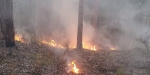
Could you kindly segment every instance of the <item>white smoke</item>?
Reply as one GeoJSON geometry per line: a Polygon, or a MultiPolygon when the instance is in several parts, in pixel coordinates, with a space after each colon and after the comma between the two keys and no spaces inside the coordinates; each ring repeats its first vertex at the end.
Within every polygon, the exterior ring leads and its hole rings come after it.
{"type": "MultiPolygon", "coordinates": [[[[36,36],[41,38],[41,36],[45,38],[45,37],[49,38],[50,37],[57,40],[63,40],[63,42],[69,40],[69,42],[73,44],[74,45],[76,45],[77,32],[78,20],[78,0],[45,0],[47,1],[39,0],[25,0],[27,1],[21,0],[14,0],[14,19],[15,27],[16,31],[20,34],[24,33],[28,30],[28,33],[36,33],[36,36]]],[[[140,1],[142,0],[119,0],[121,1],[113,0],[100,0],[99,2],[99,6],[98,25],[99,29],[97,32],[98,38],[94,39],[99,46],[105,45],[103,46],[107,47],[112,46],[117,47],[121,49],[132,49],[138,47],[143,47],[143,45],[138,41],[136,40],[141,37],[145,40],[149,34],[150,27],[149,26],[149,19],[150,19],[149,15],[150,11],[148,10],[150,5],[150,1],[146,0],[140,1]]],[[[93,41],[94,33],[95,33],[90,21],[86,19],[88,17],[84,15],[84,28],[83,41],[88,42],[89,42],[93,41]]],[[[95,4],[94,1],[89,0],[85,0],[85,7],[84,14],[89,14],[87,15],[92,16],[93,12],[91,12],[90,4],[95,4]]],[[[31,34],[27,35],[30,36],[31,34]]]]}

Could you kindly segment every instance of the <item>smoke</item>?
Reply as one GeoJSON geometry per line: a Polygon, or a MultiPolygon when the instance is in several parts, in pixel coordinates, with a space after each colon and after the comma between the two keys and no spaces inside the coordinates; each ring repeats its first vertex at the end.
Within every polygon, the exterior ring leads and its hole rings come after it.
{"type": "MultiPolygon", "coordinates": [[[[78,9],[79,5],[78,7],[79,4],[77,0],[62,0],[64,1],[59,0],[55,0],[52,6],[54,12],[56,12],[59,16],[59,18],[62,24],[65,28],[67,32],[68,39],[70,40],[71,44],[76,45],[77,30],[78,22],[78,9]]],[[[94,34],[94,30],[90,23],[85,21],[84,22],[83,37],[84,39],[83,40],[84,42],[88,42],[92,41],[94,34]]]]}
{"type": "Polygon", "coordinates": [[[99,3],[100,11],[99,9],[100,20],[99,22],[100,28],[99,28],[101,32],[99,33],[101,34],[106,37],[106,36],[109,37],[107,40],[111,40],[109,42],[116,45],[121,49],[132,49],[138,47],[143,47],[143,45],[138,41],[136,40],[139,39],[141,37],[145,39],[146,39],[149,33],[149,18],[150,16],[148,16],[150,11],[148,10],[149,4],[150,2],[147,0],[118,0],[120,1],[114,0],[104,0],[106,1],[100,0],[100,5],[99,3]],[[144,21],[141,21],[142,20],[144,21]]]}
{"type": "MultiPolygon", "coordinates": [[[[116,49],[123,50],[129,50],[137,48],[145,48],[140,50],[143,50],[147,48],[143,45],[143,43],[141,40],[147,41],[145,42],[149,45],[150,27],[150,11],[149,9],[150,5],[150,1],[148,0],[99,0],[99,4],[98,19],[98,26],[97,31],[95,31],[91,23],[95,1],[91,0],[85,0],[84,20],[83,39],[83,43],[89,44],[90,45],[94,43],[95,44],[102,49],[109,49],[112,47],[116,49]]],[[[21,35],[29,42],[34,39],[35,40],[43,40],[43,39],[48,41],[54,39],[55,41],[60,43],[64,45],[65,44],[70,44],[75,46],[76,44],[77,33],[78,19],[78,4],[79,6],[78,0],[14,0],[14,21],[16,33],[19,35],[21,35]]],[[[68,64],[75,59],[75,60],[81,58],[79,57],[75,57],[79,55],[78,54],[78,53],[74,53],[75,56],[69,56],[63,57],[67,60],[67,64],[68,64]]],[[[56,54],[60,55],[64,53],[65,52],[58,49],[53,49],[56,54]]],[[[141,53],[143,52],[139,52],[139,54],[137,53],[134,58],[138,58],[136,56],[145,55],[141,53]]],[[[133,53],[131,55],[135,53],[133,51],[133,53]]]]}
{"type": "MultiPolygon", "coordinates": [[[[144,48],[143,44],[139,41],[136,41],[141,38],[145,40],[148,40],[149,32],[150,26],[149,28],[150,20],[150,12],[148,9],[150,5],[148,0],[118,0],[120,1],[114,0],[100,0],[99,3],[98,24],[98,28],[97,35],[91,24],[91,19],[93,12],[94,1],[86,0],[85,2],[84,19],[83,42],[86,43],[90,43],[94,40],[97,45],[103,48],[110,47],[112,46],[119,49],[132,49],[138,47],[144,48]],[[97,37],[98,38],[94,38],[95,34],[97,37]]],[[[40,0],[25,0],[27,1],[21,0],[14,0],[14,20],[16,32],[19,34],[21,34],[30,40],[32,39],[31,36],[35,36],[40,38],[41,39],[49,39],[49,40],[53,39],[62,43],[70,43],[74,45],[76,45],[77,30],[78,20],[78,0],[48,0],[44,1],[40,0]]]]}

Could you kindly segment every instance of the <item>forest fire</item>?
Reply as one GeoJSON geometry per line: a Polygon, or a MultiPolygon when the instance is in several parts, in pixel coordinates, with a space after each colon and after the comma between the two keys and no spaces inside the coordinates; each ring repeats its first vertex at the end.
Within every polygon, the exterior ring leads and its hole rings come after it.
{"type": "Polygon", "coordinates": [[[83,44],[83,48],[85,49],[89,49],[93,51],[96,51],[96,46],[87,45],[83,44]]]}
{"type": "Polygon", "coordinates": [[[22,36],[16,35],[15,36],[15,40],[20,42],[24,43],[24,39],[23,41],[22,36]]]}
{"type": "MultiPolygon", "coordinates": [[[[67,47],[68,48],[73,49],[77,47],[74,45],[67,45],[67,46],[56,42],[55,40],[47,41],[43,40],[43,41],[40,42],[47,45],[48,45],[52,47],[62,48],[62,49],[67,47]]],[[[97,51],[96,46],[91,46],[93,45],[83,43],[83,49],[89,49],[87,50],[97,51]]],[[[15,40],[20,42],[25,43],[25,41],[23,40],[21,35],[15,35],[15,40]]]]}
{"type": "MultiPolygon", "coordinates": [[[[40,42],[47,45],[48,45],[52,47],[63,48],[61,49],[66,48],[68,48],[73,49],[77,47],[74,45],[67,45],[67,46],[56,42],[55,40],[47,41],[43,40],[43,41],[40,42]]],[[[83,43],[83,49],[87,49],[93,51],[97,51],[97,50],[96,46],[93,46],[87,43],[88,44],[83,43]]],[[[21,35],[15,35],[15,40],[20,42],[25,43],[25,41],[23,40],[21,35]]],[[[114,47],[110,47],[110,50],[116,50],[116,48],[114,47]]]]}
{"type": "MultiPolygon", "coordinates": [[[[49,41],[51,42],[46,41],[42,41],[43,44],[46,44],[53,47],[64,48],[65,48],[65,46],[61,44],[56,43],[56,41],[54,40],[49,41]]],[[[83,44],[83,49],[88,49],[94,51],[96,51],[96,46],[87,45],[83,44]]],[[[77,47],[73,45],[69,45],[68,48],[73,49],[77,47]]]]}
{"type": "Polygon", "coordinates": [[[53,47],[64,48],[61,44],[57,44],[54,40],[49,41],[51,42],[43,41],[41,42],[44,44],[45,44],[49,45],[53,47]]]}
{"type": "Polygon", "coordinates": [[[109,48],[112,50],[117,50],[113,47],[109,48]]]}
{"type": "Polygon", "coordinates": [[[72,70],[71,71],[75,73],[79,73],[79,69],[77,67],[75,63],[75,60],[70,63],[72,64],[68,64],[69,68],[70,66],[72,70]]]}

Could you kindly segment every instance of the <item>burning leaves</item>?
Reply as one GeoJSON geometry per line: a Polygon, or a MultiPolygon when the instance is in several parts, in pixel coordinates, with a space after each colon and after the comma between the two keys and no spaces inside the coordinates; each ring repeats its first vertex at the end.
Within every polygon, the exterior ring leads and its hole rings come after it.
{"type": "MultiPolygon", "coordinates": [[[[77,47],[74,45],[70,45],[72,44],[68,45],[67,44],[67,48],[66,45],[61,44],[56,42],[55,40],[47,41],[44,40],[39,43],[41,44],[42,43],[50,46],[53,47],[64,49],[65,48],[75,49],[77,47]]],[[[83,49],[91,50],[92,51],[97,51],[97,48],[94,44],[94,46],[88,43],[84,43],[83,41],[82,47],[83,45],[83,49]]],[[[20,42],[25,43],[25,42],[22,36],[20,35],[15,35],[15,40],[20,42]]],[[[113,50],[117,50],[117,48],[116,47],[112,47],[112,46],[108,49],[113,50]]]]}
{"type": "Polygon", "coordinates": [[[71,71],[75,73],[79,73],[79,69],[77,67],[75,63],[75,60],[73,61],[69,64],[68,63],[69,68],[70,66],[72,70],[71,71]]]}
{"type": "MultiPolygon", "coordinates": [[[[63,48],[61,49],[66,48],[66,46],[62,44],[58,43],[54,40],[48,41],[42,40],[44,41],[41,41],[40,45],[42,43],[48,45],[52,47],[63,48]]],[[[87,50],[97,51],[96,46],[93,46],[87,43],[88,44],[83,43],[83,49],[89,49],[87,50]]],[[[25,43],[25,42],[22,36],[20,35],[15,35],[15,40],[20,42],[25,43]]],[[[77,47],[74,45],[70,45],[72,44],[68,45],[67,44],[68,48],[73,49],[77,47]]]]}
{"type": "MultiPolygon", "coordinates": [[[[46,41],[42,41],[43,44],[46,44],[53,47],[64,48],[65,48],[65,46],[61,44],[56,43],[56,41],[54,40],[49,41],[51,42],[46,41]]],[[[83,48],[86,49],[93,50],[91,51],[96,51],[96,49],[97,51],[96,46],[87,45],[83,44],[83,48]]],[[[73,49],[77,47],[73,45],[69,45],[68,48],[73,49]]]]}
{"type": "Polygon", "coordinates": [[[113,47],[109,48],[112,50],[117,50],[113,47]]]}
{"type": "Polygon", "coordinates": [[[96,51],[96,46],[92,46],[88,45],[90,46],[83,44],[83,48],[86,49],[93,50],[91,51],[96,51]]]}
{"type": "Polygon", "coordinates": [[[46,44],[53,47],[64,48],[61,44],[57,44],[54,40],[49,41],[51,42],[43,41],[41,42],[44,44],[46,44]]]}
{"type": "Polygon", "coordinates": [[[15,40],[20,42],[24,43],[24,40],[23,40],[21,35],[15,35],[15,40]]]}

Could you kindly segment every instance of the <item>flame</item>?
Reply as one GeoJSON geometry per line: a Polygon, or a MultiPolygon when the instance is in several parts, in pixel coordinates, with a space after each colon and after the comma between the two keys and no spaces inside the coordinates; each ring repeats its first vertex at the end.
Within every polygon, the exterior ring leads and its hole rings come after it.
{"type": "Polygon", "coordinates": [[[14,39],[17,41],[24,43],[24,39],[23,41],[22,36],[18,35],[17,36],[16,34],[14,39]]]}
{"type": "Polygon", "coordinates": [[[72,72],[77,73],[79,73],[79,69],[77,67],[75,63],[75,60],[70,63],[72,64],[68,64],[71,68],[72,66],[72,72]]]}
{"type": "Polygon", "coordinates": [[[97,51],[96,46],[89,45],[87,44],[88,45],[83,44],[83,49],[88,49],[93,51],[97,51]]]}
{"type": "Polygon", "coordinates": [[[64,48],[61,44],[57,44],[55,41],[56,40],[51,40],[50,42],[44,41],[41,42],[44,44],[46,44],[53,47],[64,48]]]}
{"type": "MultiPolygon", "coordinates": [[[[51,42],[46,41],[42,41],[43,44],[46,44],[53,47],[64,48],[66,47],[64,46],[63,45],[58,43],[54,40],[49,41],[51,42]]],[[[83,49],[88,49],[94,51],[98,50],[96,48],[96,46],[94,46],[86,44],[87,45],[83,44],[83,49]]],[[[77,47],[74,45],[69,45],[68,48],[73,49],[77,47]]]]}
{"type": "Polygon", "coordinates": [[[109,48],[112,50],[117,50],[113,47],[109,48]]]}
{"type": "MultiPolygon", "coordinates": [[[[49,46],[61,48],[64,49],[62,48],[66,48],[66,46],[56,42],[55,40],[47,41],[44,40],[39,43],[41,43],[49,45],[49,46]]],[[[96,49],[97,51],[96,46],[93,46],[87,43],[85,43],[87,44],[83,43],[83,49],[88,49],[89,50],[96,51],[96,49]]],[[[22,36],[17,34],[16,36],[15,34],[15,40],[20,42],[24,43],[24,39],[23,41],[22,36]]],[[[69,45],[68,48],[73,49],[77,47],[74,45],[69,45]]]]}

